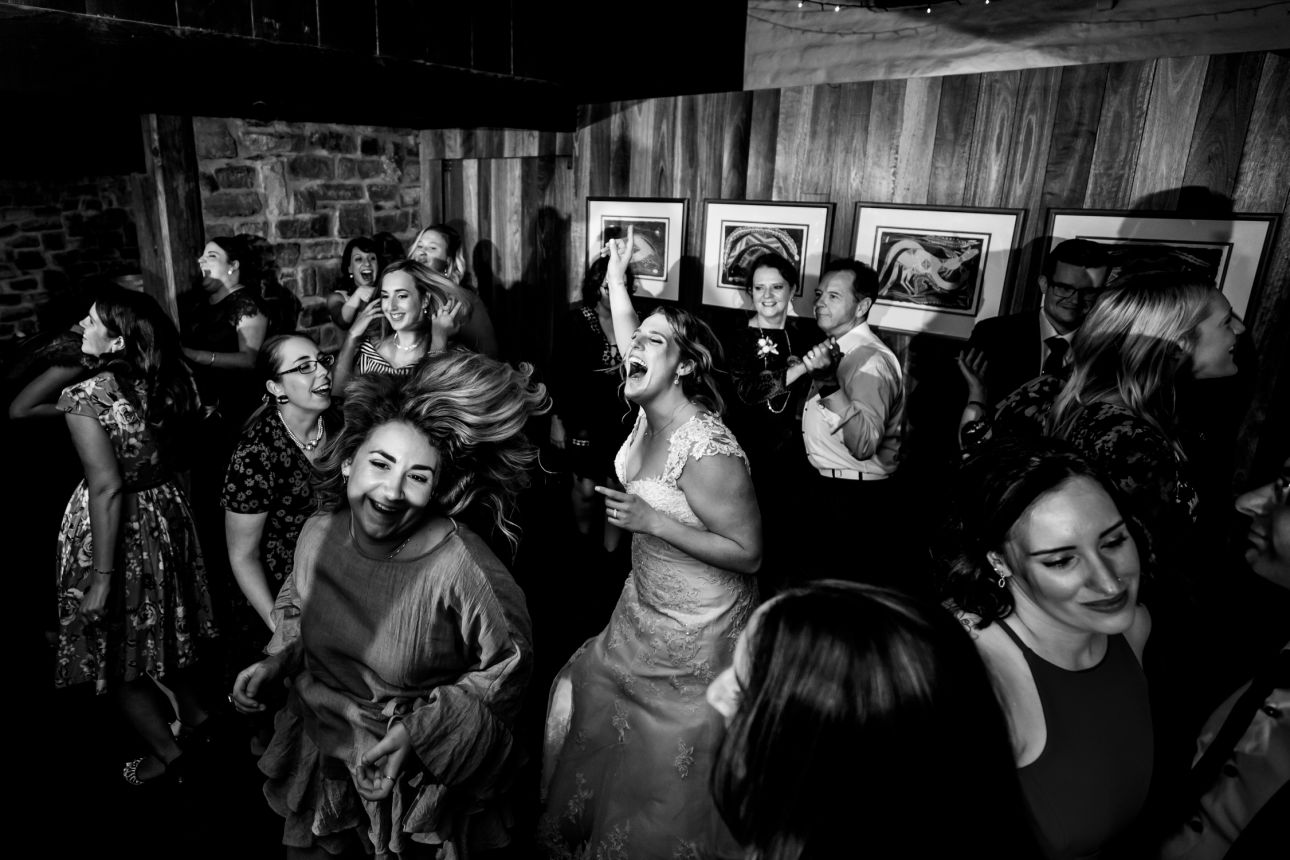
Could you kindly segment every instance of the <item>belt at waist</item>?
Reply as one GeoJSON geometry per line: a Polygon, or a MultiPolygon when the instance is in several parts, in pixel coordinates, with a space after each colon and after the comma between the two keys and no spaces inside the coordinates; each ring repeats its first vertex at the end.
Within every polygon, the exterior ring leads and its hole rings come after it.
{"type": "Polygon", "coordinates": [[[821,477],[846,480],[861,481],[873,481],[886,480],[890,475],[861,472],[860,470],[841,469],[817,468],[816,470],[821,477]]]}

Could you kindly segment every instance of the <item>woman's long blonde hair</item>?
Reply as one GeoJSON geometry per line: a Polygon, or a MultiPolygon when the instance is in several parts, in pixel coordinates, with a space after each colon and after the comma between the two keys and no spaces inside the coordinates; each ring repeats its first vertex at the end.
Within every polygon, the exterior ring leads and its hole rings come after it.
{"type": "Polygon", "coordinates": [[[1118,399],[1135,415],[1162,432],[1179,456],[1184,456],[1176,437],[1175,416],[1177,383],[1190,372],[1190,357],[1196,345],[1198,325],[1210,314],[1216,293],[1213,286],[1187,274],[1151,272],[1127,276],[1101,296],[1072,340],[1072,369],[1070,377],[1059,393],[1048,416],[1048,434],[1065,439],[1081,411],[1089,405],[1118,399]]]}

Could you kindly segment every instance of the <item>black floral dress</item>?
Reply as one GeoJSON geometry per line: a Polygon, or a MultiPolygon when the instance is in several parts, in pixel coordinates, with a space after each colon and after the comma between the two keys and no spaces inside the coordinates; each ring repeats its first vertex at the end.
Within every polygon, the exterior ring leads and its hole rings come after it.
{"type": "Polygon", "coordinates": [[[112,373],[102,373],[64,390],[57,406],[60,410],[96,420],[109,435],[123,483],[123,497],[112,584],[104,619],[87,623],[79,614],[79,602],[93,581],[93,549],[88,486],[83,480],[73,493],[63,517],[58,544],[59,633],[54,683],[60,687],[92,682],[100,694],[113,685],[150,675],[161,678],[169,671],[187,667],[196,661],[199,641],[216,635],[205,569],[187,497],[165,469],[156,436],[112,373]]]}
{"type": "MultiPolygon", "coordinates": [[[[244,432],[228,465],[221,501],[224,510],[235,513],[267,515],[261,537],[260,555],[270,591],[275,596],[292,569],[295,547],[303,525],[316,509],[311,485],[312,467],[305,454],[288,436],[276,409],[267,409],[244,432]]],[[[234,595],[234,622],[237,628],[237,647],[253,655],[267,642],[271,634],[239,589],[234,595]]],[[[339,430],[340,420],[337,414],[331,412],[324,414],[324,425],[331,435],[339,430]]]]}
{"type": "Polygon", "coordinates": [[[582,305],[571,310],[556,333],[551,386],[555,410],[565,427],[567,439],[566,448],[570,471],[579,476],[605,482],[613,475],[613,458],[633,425],[635,408],[620,395],[622,360],[616,345],[605,336],[594,307],[582,305]]]}

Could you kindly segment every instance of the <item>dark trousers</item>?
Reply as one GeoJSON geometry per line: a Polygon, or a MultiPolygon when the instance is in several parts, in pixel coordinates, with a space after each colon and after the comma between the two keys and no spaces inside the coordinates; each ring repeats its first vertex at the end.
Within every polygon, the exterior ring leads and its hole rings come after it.
{"type": "Polygon", "coordinates": [[[900,478],[896,476],[877,481],[862,481],[823,477],[816,472],[809,476],[797,497],[799,513],[793,522],[797,535],[798,561],[790,577],[791,584],[801,584],[818,579],[838,579],[897,587],[920,593],[925,591],[916,549],[911,545],[907,524],[910,518],[903,502],[900,478]]]}

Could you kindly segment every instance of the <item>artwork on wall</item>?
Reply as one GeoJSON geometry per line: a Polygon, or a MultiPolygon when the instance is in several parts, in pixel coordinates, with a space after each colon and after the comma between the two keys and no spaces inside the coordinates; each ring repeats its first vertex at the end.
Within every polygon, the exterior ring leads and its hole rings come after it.
{"type": "Polygon", "coordinates": [[[1168,213],[1050,209],[1048,213],[1046,254],[1060,242],[1076,237],[1106,243],[1111,260],[1108,284],[1124,273],[1135,270],[1194,272],[1202,275],[1227,297],[1237,315],[1244,316],[1254,286],[1262,275],[1279,217],[1274,214],[1234,214],[1221,218],[1199,219],[1168,213]]]}
{"type": "Polygon", "coordinates": [[[1003,289],[1014,267],[1025,209],[931,208],[911,205],[858,203],[856,209],[853,257],[878,271],[880,291],[868,318],[872,325],[908,332],[924,332],[967,339],[976,320],[998,315],[1003,289]]]}
{"type": "Polygon", "coordinates": [[[680,198],[627,198],[587,197],[588,264],[596,259],[609,238],[626,238],[629,228],[633,228],[634,247],[631,260],[632,269],[637,279],[636,293],[654,298],[675,301],[679,299],[680,268],[685,232],[686,199],[680,198]]]}
{"type": "Polygon", "coordinates": [[[751,311],[752,305],[747,288],[751,274],[750,267],[758,257],[771,252],[780,254],[798,268],[798,284],[790,308],[790,315],[813,317],[814,292],[821,271],[834,209],[834,203],[802,203],[722,200],[706,200],[704,214],[704,263],[703,304],[751,311]]]}

